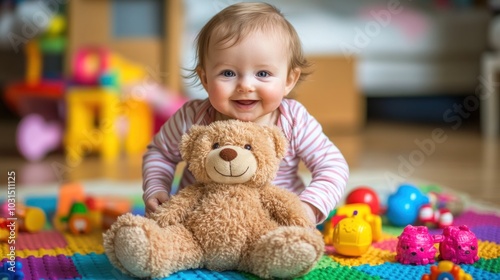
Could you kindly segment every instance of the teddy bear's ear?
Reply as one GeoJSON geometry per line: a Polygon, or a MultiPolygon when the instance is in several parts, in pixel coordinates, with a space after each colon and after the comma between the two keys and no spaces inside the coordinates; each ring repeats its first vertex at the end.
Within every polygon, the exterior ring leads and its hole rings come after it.
{"type": "Polygon", "coordinates": [[[189,130],[187,133],[182,136],[179,148],[180,150],[181,156],[184,161],[190,161],[191,159],[192,154],[194,146],[199,136],[203,133],[204,129],[204,127],[200,125],[193,125],[189,130]]]}
{"type": "Polygon", "coordinates": [[[288,146],[288,142],[285,136],[280,128],[276,126],[265,126],[265,128],[268,133],[271,137],[272,138],[275,145],[276,157],[281,160],[285,155],[288,146]]]}

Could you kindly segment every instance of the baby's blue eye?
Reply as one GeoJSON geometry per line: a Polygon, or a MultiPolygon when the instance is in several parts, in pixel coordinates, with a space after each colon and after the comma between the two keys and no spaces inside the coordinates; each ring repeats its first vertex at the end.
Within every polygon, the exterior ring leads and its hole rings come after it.
{"type": "Polygon", "coordinates": [[[265,71],[260,71],[257,73],[257,77],[264,78],[264,77],[268,77],[270,75],[269,72],[265,71]]]}
{"type": "Polygon", "coordinates": [[[222,73],[223,76],[226,77],[234,77],[235,75],[236,74],[232,71],[228,70],[224,70],[222,73]]]}

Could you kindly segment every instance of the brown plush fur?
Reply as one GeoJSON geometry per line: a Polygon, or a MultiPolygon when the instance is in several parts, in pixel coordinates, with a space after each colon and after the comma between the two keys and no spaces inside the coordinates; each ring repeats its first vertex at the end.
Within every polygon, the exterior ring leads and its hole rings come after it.
{"type": "Polygon", "coordinates": [[[180,149],[184,159],[198,182],[182,190],[159,208],[150,219],[129,214],[120,217],[110,230],[104,234],[104,245],[106,254],[114,265],[125,273],[140,277],[164,277],[179,270],[203,267],[213,270],[240,270],[252,273],[264,278],[288,278],[302,275],[308,272],[322,255],[324,246],[322,238],[314,231],[313,226],[306,217],[299,199],[296,195],[271,184],[286,149],[286,140],[277,127],[265,127],[250,123],[231,120],[212,123],[208,126],[195,126],[183,137],[180,149]]]}

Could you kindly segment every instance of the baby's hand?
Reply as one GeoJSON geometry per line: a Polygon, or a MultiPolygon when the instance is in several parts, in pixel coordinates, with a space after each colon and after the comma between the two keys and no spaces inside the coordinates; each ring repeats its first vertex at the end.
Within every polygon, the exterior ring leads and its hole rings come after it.
{"type": "Polygon", "coordinates": [[[315,207],[310,204],[306,202],[302,201],[302,204],[307,216],[311,223],[315,226],[317,223],[317,212],[320,212],[315,207]]]}
{"type": "Polygon", "coordinates": [[[146,217],[155,212],[159,206],[168,200],[169,196],[167,192],[161,192],[154,193],[152,197],[150,197],[146,202],[145,200],[146,213],[146,217]]]}

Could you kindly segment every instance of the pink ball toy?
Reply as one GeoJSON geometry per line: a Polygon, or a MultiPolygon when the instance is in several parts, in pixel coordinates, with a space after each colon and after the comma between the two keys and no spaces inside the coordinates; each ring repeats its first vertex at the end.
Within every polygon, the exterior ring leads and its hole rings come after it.
{"type": "Polygon", "coordinates": [[[465,225],[459,226],[450,226],[446,227],[443,231],[444,240],[440,244],[440,259],[452,261],[453,263],[460,264],[472,264],[479,260],[478,253],[478,242],[476,237],[474,233],[465,225]]]}

